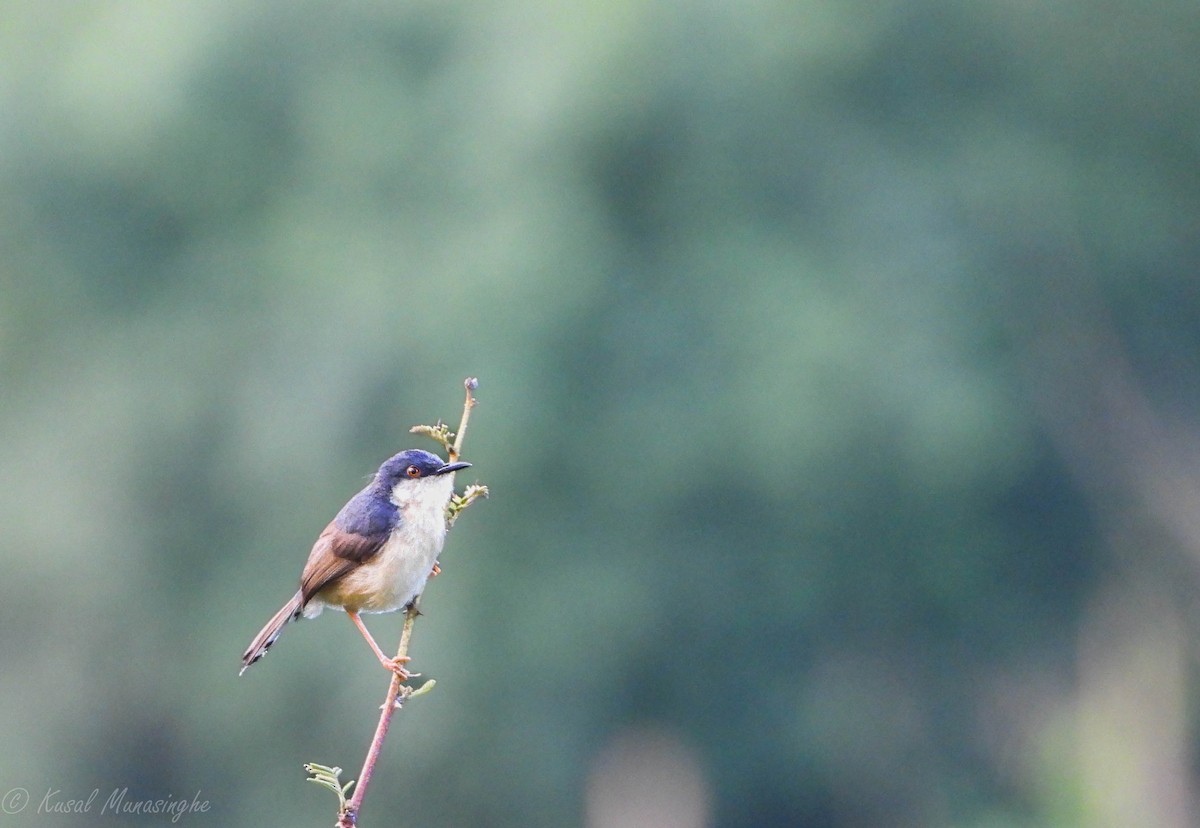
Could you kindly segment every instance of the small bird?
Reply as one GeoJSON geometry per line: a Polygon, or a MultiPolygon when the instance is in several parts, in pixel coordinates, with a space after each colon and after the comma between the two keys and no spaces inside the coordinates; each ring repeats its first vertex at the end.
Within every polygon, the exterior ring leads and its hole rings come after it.
{"type": "Polygon", "coordinates": [[[453,491],[453,472],[470,467],[470,462],[446,462],[432,453],[416,449],[403,451],[385,461],[367,486],[349,501],[316,539],[301,576],[299,590],[256,635],[242,657],[241,673],[264,656],[288,622],[302,616],[313,619],[327,607],[345,611],[386,669],[407,678],[403,665],[408,659],[387,658],[364,625],[358,614],[391,612],[409,605],[420,594],[437,563],[447,531],[445,509],[453,491]]]}

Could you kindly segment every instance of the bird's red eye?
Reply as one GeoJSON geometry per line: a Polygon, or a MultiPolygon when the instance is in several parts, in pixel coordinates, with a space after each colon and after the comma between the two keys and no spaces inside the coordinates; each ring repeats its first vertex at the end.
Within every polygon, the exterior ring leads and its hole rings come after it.
{"type": "Polygon", "coordinates": [[[414,465],[411,465],[406,468],[405,472],[407,476],[411,478],[415,478],[420,477],[421,473],[420,469],[414,465]]]}

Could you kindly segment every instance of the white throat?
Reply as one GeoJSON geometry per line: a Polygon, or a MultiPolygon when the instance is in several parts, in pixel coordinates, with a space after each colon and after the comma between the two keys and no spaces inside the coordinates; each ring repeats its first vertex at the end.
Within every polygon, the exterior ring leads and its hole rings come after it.
{"type": "Polygon", "coordinates": [[[432,512],[443,513],[453,491],[453,473],[417,479],[403,479],[394,486],[391,493],[391,501],[402,511],[402,517],[407,519],[411,510],[420,513],[432,512]]]}

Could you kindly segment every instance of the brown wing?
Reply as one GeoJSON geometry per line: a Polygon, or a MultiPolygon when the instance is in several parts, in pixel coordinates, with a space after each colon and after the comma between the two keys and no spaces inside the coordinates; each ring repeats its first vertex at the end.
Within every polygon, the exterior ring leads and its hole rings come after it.
{"type": "Polygon", "coordinates": [[[376,536],[366,536],[340,530],[332,521],[323,531],[315,543],[301,576],[302,603],[307,604],[314,594],[375,556],[387,541],[387,534],[376,536]]]}

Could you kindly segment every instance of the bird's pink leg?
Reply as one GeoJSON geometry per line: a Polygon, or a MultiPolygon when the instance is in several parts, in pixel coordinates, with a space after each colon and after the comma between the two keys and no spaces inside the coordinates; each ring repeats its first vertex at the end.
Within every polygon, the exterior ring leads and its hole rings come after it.
{"type": "Polygon", "coordinates": [[[357,612],[347,609],[346,613],[350,619],[356,626],[369,644],[384,668],[400,676],[402,680],[407,680],[412,675],[402,666],[411,659],[406,656],[399,658],[390,658],[386,656],[368,631],[357,612]]]}

